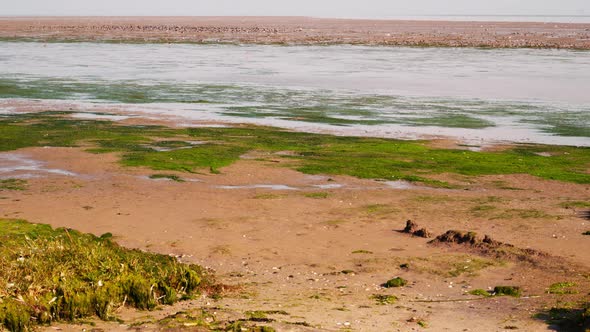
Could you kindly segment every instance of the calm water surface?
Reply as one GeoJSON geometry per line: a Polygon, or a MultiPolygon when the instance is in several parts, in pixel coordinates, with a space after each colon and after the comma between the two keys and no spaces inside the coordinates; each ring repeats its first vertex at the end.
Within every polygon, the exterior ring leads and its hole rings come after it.
{"type": "Polygon", "coordinates": [[[577,145],[590,145],[590,52],[565,50],[509,49],[371,47],[353,46],[268,46],[152,44],[55,43],[0,42],[0,112],[10,113],[10,101],[17,99],[46,100],[55,106],[61,101],[74,102],[84,109],[107,104],[124,113],[143,113],[185,121],[208,120],[265,124],[310,131],[343,134],[411,138],[429,135],[451,136],[473,141],[511,141],[577,145]]]}

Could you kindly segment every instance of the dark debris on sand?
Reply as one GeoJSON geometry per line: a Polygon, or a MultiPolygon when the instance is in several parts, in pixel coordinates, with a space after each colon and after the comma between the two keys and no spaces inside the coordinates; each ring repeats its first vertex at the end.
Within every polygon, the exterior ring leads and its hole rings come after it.
{"type": "Polygon", "coordinates": [[[399,232],[409,234],[413,236],[425,238],[429,238],[433,236],[432,235],[426,228],[419,228],[419,226],[414,222],[410,220],[407,220],[405,228],[399,232]]]}
{"type": "Polygon", "coordinates": [[[460,246],[469,251],[480,255],[515,261],[526,262],[536,265],[541,264],[543,260],[554,258],[549,253],[527,248],[520,248],[510,244],[497,241],[486,235],[482,238],[474,232],[466,232],[454,230],[449,230],[428,243],[432,245],[460,246]]]}

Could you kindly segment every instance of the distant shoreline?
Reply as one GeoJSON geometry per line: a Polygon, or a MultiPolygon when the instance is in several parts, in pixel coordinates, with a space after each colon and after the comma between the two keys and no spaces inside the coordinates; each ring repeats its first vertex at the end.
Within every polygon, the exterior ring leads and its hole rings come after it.
{"type": "Polygon", "coordinates": [[[496,15],[478,14],[442,14],[438,15],[403,15],[381,16],[348,16],[336,17],[314,16],[258,16],[254,15],[238,16],[217,16],[213,15],[207,16],[194,16],[190,15],[184,16],[136,15],[114,15],[110,16],[94,15],[79,15],[75,16],[67,15],[0,15],[0,19],[10,18],[15,18],[19,19],[26,18],[68,18],[87,17],[106,18],[113,17],[128,18],[132,17],[141,18],[148,18],[169,17],[173,18],[184,17],[204,18],[211,17],[249,17],[253,18],[260,17],[272,18],[291,17],[308,18],[324,20],[364,20],[387,21],[437,21],[444,22],[448,21],[453,22],[510,22],[515,23],[519,22],[534,23],[557,23],[580,24],[590,24],[590,15],[545,15],[541,14],[533,15],[501,14],[496,15]]]}
{"type": "MultiPolygon", "coordinates": [[[[204,17],[53,17],[47,16],[33,17],[13,16],[0,18],[0,40],[23,40],[47,42],[65,42],[88,41],[100,42],[191,43],[240,43],[244,44],[321,45],[343,44],[364,45],[463,47],[516,48],[545,48],[590,49],[590,23],[456,21],[452,20],[425,20],[343,19],[300,17],[258,17],[252,16],[204,17]]],[[[481,18],[491,16],[477,16],[481,18]]]]}
{"type": "MultiPolygon", "coordinates": [[[[340,17],[340,19],[361,20],[396,21],[412,21],[463,22],[510,22],[515,23],[519,22],[534,23],[557,23],[561,24],[565,23],[570,24],[590,24],[590,15],[477,15],[412,15],[394,16],[372,17],[340,17]]],[[[311,16],[319,19],[326,18],[319,16],[311,16]]]]}

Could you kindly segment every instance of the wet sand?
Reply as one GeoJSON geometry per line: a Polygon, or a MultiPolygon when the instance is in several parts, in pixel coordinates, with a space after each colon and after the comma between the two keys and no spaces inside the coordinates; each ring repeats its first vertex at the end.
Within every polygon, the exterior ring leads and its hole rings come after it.
{"type": "MultiPolygon", "coordinates": [[[[38,173],[39,177],[29,179],[29,188],[24,191],[0,192],[0,216],[68,227],[99,235],[110,231],[118,243],[133,248],[173,255],[185,262],[196,263],[213,269],[223,283],[241,286],[240,291],[218,300],[201,298],[151,312],[121,309],[118,313],[125,323],[96,322],[104,330],[127,330],[132,323],[143,322],[137,329],[143,331],[157,330],[160,326],[152,322],[182,310],[212,308],[220,317],[239,317],[252,310],[284,310],[288,315],[272,316],[278,321],[269,323],[281,331],[327,331],[350,328],[356,331],[406,331],[420,328],[416,322],[424,320],[432,331],[497,331],[513,325],[524,331],[546,331],[547,324],[531,317],[535,312],[560,300],[577,301],[590,290],[590,281],[581,276],[590,270],[590,253],[581,249],[588,238],[580,234],[588,229],[588,222],[578,217],[575,210],[559,207],[566,200],[589,200],[588,186],[542,180],[527,176],[490,176],[473,179],[468,190],[453,190],[422,187],[395,187],[382,182],[338,176],[309,176],[281,166],[289,160],[278,154],[259,156],[246,155],[234,165],[222,169],[219,175],[177,174],[188,181],[183,183],[147,179],[155,171],[119,166],[117,155],[94,155],[77,148],[28,148],[9,153],[43,164],[45,169],[62,170],[70,173],[38,173]],[[427,244],[428,240],[399,233],[408,218],[413,220],[436,235],[450,229],[471,230],[520,247],[545,251],[572,266],[577,272],[567,273],[510,260],[502,262],[469,253],[456,247],[438,247],[427,244]],[[502,297],[483,299],[465,294],[469,290],[505,284],[522,286],[526,295],[521,298],[502,297]],[[501,211],[533,210],[543,212],[531,217],[506,216],[492,220],[492,215],[473,213],[482,205],[497,205],[501,211]],[[575,280],[579,294],[560,296],[545,293],[551,283],[575,280]],[[399,289],[383,289],[380,284],[398,275],[410,281],[410,285],[399,289]],[[374,294],[396,295],[400,300],[395,305],[378,305],[370,297],[374,294]],[[471,262],[479,259],[490,260],[491,266],[470,271],[471,262]],[[454,265],[469,271],[456,275],[448,272],[454,265]],[[399,268],[401,263],[409,263],[410,269],[399,268]],[[500,181],[503,187],[520,188],[516,190],[498,188],[500,181]],[[310,327],[288,324],[306,322],[310,327]],[[305,194],[322,192],[326,197],[305,194]]],[[[89,326],[60,325],[66,331],[79,331],[89,326]]]]}
{"type": "Polygon", "coordinates": [[[409,46],[488,47],[521,47],[590,49],[590,24],[517,22],[483,22],[372,20],[328,19],[301,17],[75,17],[0,17],[0,38],[31,39],[43,41],[109,41],[132,42],[180,42],[203,43],[214,42],[272,44],[299,44],[304,45],[327,44],[398,45],[409,46]]]}

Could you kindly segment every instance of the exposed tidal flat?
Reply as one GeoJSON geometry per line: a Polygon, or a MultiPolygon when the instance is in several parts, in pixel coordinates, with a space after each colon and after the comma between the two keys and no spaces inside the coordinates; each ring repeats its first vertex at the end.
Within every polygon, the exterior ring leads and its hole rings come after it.
{"type": "Polygon", "coordinates": [[[456,21],[457,17],[419,18],[377,19],[338,19],[303,17],[94,17],[0,17],[0,38],[4,40],[18,40],[48,42],[72,42],[95,41],[109,43],[177,43],[206,44],[210,43],[296,45],[374,45],[436,47],[546,48],[590,49],[588,16],[567,17],[561,16],[543,17],[534,15],[526,17],[475,16],[463,17],[464,21],[456,21]]]}
{"type": "Polygon", "coordinates": [[[40,324],[75,323],[106,330],[120,330],[313,331],[317,330],[402,331],[412,329],[492,331],[517,328],[528,331],[587,328],[590,323],[587,295],[590,290],[590,255],[583,248],[587,245],[590,172],[590,98],[588,93],[590,53],[572,50],[413,48],[337,46],[199,45],[0,42],[0,250],[4,268],[0,270],[0,325],[19,332],[40,324]]]}
{"type": "MultiPolygon", "coordinates": [[[[367,331],[373,326],[391,326],[389,304],[402,303],[421,315],[408,318],[405,310],[395,312],[393,322],[402,326],[473,326],[465,322],[449,325],[441,322],[445,306],[433,311],[432,303],[483,301],[507,295],[530,298],[526,310],[510,320],[515,324],[541,330],[545,322],[569,327],[587,323],[583,297],[588,288],[587,265],[590,259],[584,251],[565,259],[567,238],[583,241],[587,224],[578,222],[577,210],[587,207],[590,155],[588,148],[551,145],[514,145],[483,151],[471,151],[460,145],[441,147],[436,142],[324,135],[253,126],[176,128],[153,124],[134,124],[73,117],[75,111],[3,114],[0,118],[0,157],[10,152],[8,162],[43,160],[60,173],[8,165],[0,189],[3,218],[19,217],[100,234],[108,229],[110,234],[100,237],[8,219],[0,221],[7,263],[15,266],[1,274],[6,281],[0,315],[5,328],[18,332],[38,323],[78,322],[88,316],[120,320],[120,331],[134,325],[160,329],[194,326],[213,330],[289,328],[300,325],[311,330],[333,326],[332,318],[367,331]],[[184,285],[191,272],[198,281],[206,269],[178,264],[175,259],[213,268],[230,287],[208,281],[205,288],[184,285]],[[449,243],[425,242],[419,239],[457,226],[471,230],[449,243]],[[429,227],[416,237],[396,232],[408,215],[429,227]],[[143,319],[120,311],[126,305],[143,309],[161,308],[143,319]],[[323,307],[329,303],[343,305],[342,314],[322,315],[308,308],[323,307]],[[570,285],[564,293],[539,296],[545,288],[557,283],[570,285]],[[177,259],[118,248],[112,240],[131,247],[173,255],[177,259]],[[474,230],[490,233],[508,243],[478,237],[474,230]],[[519,276],[506,286],[501,275],[519,276]],[[358,232],[376,243],[356,240],[358,232]],[[28,158],[13,158],[15,151],[28,154],[28,158]],[[73,263],[81,257],[89,262],[89,266],[73,263]],[[535,236],[522,239],[517,229],[535,236]],[[387,280],[405,280],[393,288],[387,280]],[[418,186],[392,185],[396,180],[418,186]],[[47,216],[46,208],[62,211],[47,216]],[[526,315],[529,310],[538,314],[534,320],[526,315]],[[189,302],[166,307],[181,299],[189,302]],[[573,306],[560,304],[566,297],[573,306]],[[304,246],[297,244],[311,235],[304,246]]],[[[483,306],[477,322],[490,331],[497,325],[483,306]]],[[[505,314],[501,307],[493,307],[494,318],[505,314]]],[[[474,315],[459,304],[454,309],[474,315]]]]}

